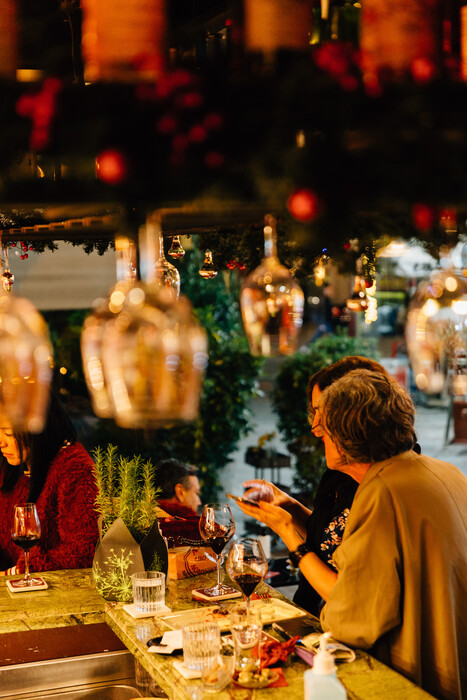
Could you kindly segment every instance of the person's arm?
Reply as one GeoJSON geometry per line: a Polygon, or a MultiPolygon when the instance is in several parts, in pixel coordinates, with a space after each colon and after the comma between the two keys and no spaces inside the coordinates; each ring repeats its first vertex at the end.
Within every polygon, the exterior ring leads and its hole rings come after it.
{"type": "MultiPolygon", "coordinates": [[[[244,513],[262,522],[280,536],[289,551],[295,551],[299,545],[303,543],[303,539],[297,531],[292,515],[280,507],[263,501],[259,501],[259,507],[252,506],[242,503],[237,503],[244,513]]],[[[311,585],[323,599],[327,599],[337,579],[337,574],[329,567],[313,552],[309,552],[302,557],[299,566],[301,571],[311,585]]]]}
{"type": "Polygon", "coordinates": [[[384,634],[400,624],[401,585],[400,574],[401,563],[398,545],[399,535],[391,495],[379,478],[375,476],[357,495],[347,522],[342,543],[335,552],[334,559],[339,571],[338,578],[321,613],[321,622],[324,630],[330,630],[335,638],[344,643],[368,650],[384,634]]]}
{"type": "MultiPolygon", "coordinates": [[[[95,548],[98,539],[97,516],[95,509],[96,487],[91,458],[84,450],[72,446],[61,451],[51,467],[43,492],[44,496],[57,499],[58,515],[52,526],[58,530],[58,545],[47,549],[47,542],[41,541],[38,546],[31,550],[30,563],[32,571],[85,568],[91,566],[95,548]]],[[[24,570],[24,553],[17,561],[17,572],[21,574],[24,570]]]]}
{"type": "Polygon", "coordinates": [[[243,482],[243,486],[247,489],[244,496],[253,500],[264,501],[280,507],[292,516],[295,528],[302,538],[305,539],[307,532],[307,521],[312,511],[306,507],[297,500],[281,490],[274,484],[264,480],[254,479],[243,482]]]}

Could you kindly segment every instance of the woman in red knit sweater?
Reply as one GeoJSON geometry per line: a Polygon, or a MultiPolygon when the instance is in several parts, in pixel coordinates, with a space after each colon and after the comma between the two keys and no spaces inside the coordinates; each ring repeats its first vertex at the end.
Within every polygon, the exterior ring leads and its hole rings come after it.
{"type": "Polygon", "coordinates": [[[32,549],[30,555],[30,567],[32,571],[84,568],[91,566],[98,537],[97,516],[94,506],[97,491],[93,469],[93,461],[82,445],[76,442],[76,432],[70,419],[58,399],[52,394],[45,428],[41,434],[14,433],[8,421],[0,415],[0,521],[0,574],[20,573],[24,572],[24,552],[13,543],[10,534],[14,504],[35,501],[41,525],[41,537],[39,545],[32,549]]]}

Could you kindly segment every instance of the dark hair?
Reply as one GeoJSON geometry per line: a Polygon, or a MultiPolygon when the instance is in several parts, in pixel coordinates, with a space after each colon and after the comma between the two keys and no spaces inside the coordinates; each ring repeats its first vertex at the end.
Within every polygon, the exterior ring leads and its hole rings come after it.
{"type": "MultiPolygon", "coordinates": [[[[44,431],[38,434],[28,433],[14,433],[21,457],[27,449],[30,455],[28,462],[30,467],[30,486],[28,498],[29,502],[36,502],[41,492],[46,480],[50,465],[62,447],[66,444],[73,444],[77,438],[76,431],[68,414],[55,393],[51,393],[44,431]]],[[[7,492],[12,490],[21,477],[22,473],[20,467],[9,465],[3,454],[0,458],[1,469],[3,476],[1,491],[7,492]]]]}
{"type": "Polygon", "coordinates": [[[374,463],[413,449],[416,442],[414,427],[415,409],[411,398],[406,390],[393,378],[380,372],[365,370],[353,370],[326,388],[320,398],[320,414],[322,423],[335,444],[348,460],[366,463],[374,463]]]}
{"type": "Polygon", "coordinates": [[[310,377],[307,388],[307,396],[308,404],[311,405],[313,388],[316,386],[322,391],[334,382],[353,370],[362,369],[370,370],[388,375],[387,371],[381,364],[370,358],[359,356],[347,356],[320,370],[310,377]]]}
{"type": "Polygon", "coordinates": [[[155,486],[161,489],[159,496],[160,499],[169,499],[175,496],[175,485],[180,484],[185,488],[189,488],[189,476],[195,476],[198,472],[198,468],[175,458],[168,458],[160,462],[156,467],[155,486]]]}

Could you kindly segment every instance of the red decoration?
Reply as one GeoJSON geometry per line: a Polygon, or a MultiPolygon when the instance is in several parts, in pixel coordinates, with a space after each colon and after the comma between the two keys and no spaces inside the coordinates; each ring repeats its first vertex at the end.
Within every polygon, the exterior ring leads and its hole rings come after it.
{"type": "Polygon", "coordinates": [[[224,156],[220,153],[215,151],[211,151],[206,155],[204,160],[207,167],[212,168],[216,168],[221,167],[224,163],[224,156]]]}
{"type": "Polygon", "coordinates": [[[321,208],[320,202],[318,197],[311,189],[302,189],[296,191],[289,196],[287,203],[288,208],[293,217],[300,221],[306,222],[310,222],[316,219],[320,212],[321,208]]]}
{"type": "Polygon", "coordinates": [[[436,67],[432,61],[426,58],[417,58],[412,61],[411,66],[411,72],[413,77],[415,81],[422,84],[427,83],[433,80],[436,76],[437,71],[436,67]]]}
{"type": "Polygon", "coordinates": [[[96,160],[97,166],[97,176],[104,182],[108,184],[118,184],[126,179],[127,171],[127,164],[125,156],[119,151],[115,149],[110,149],[100,153],[96,160]]]}
{"type": "Polygon", "coordinates": [[[434,208],[422,203],[418,203],[413,206],[412,211],[412,217],[416,228],[422,231],[428,231],[433,225],[435,218],[434,208]]]}
{"type": "Polygon", "coordinates": [[[234,270],[236,265],[236,262],[233,260],[231,260],[227,262],[226,265],[229,270],[234,270]]]}
{"type": "Polygon", "coordinates": [[[52,121],[56,108],[56,96],[62,87],[62,83],[59,79],[50,77],[45,80],[40,91],[36,94],[26,93],[19,98],[16,104],[16,110],[19,116],[24,117],[29,117],[32,122],[32,128],[30,138],[30,145],[32,150],[40,150],[45,148],[48,144],[50,137],[50,129],[52,121]]]}
{"type": "Polygon", "coordinates": [[[200,125],[194,125],[190,130],[188,134],[188,138],[191,142],[195,143],[199,143],[205,140],[207,135],[204,127],[200,125]]]}

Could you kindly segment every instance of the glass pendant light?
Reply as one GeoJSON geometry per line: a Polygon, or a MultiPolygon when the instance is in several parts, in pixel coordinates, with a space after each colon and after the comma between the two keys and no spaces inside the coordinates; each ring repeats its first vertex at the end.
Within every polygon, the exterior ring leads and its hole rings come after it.
{"type": "Polygon", "coordinates": [[[48,333],[47,325],[41,315],[30,301],[8,294],[4,290],[0,295],[0,409],[11,423],[15,431],[36,433],[42,431],[45,422],[49,399],[49,394],[52,371],[51,365],[53,352],[48,333]]]}
{"type": "Polygon", "coordinates": [[[106,322],[102,346],[103,369],[115,420],[123,428],[154,428],[171,425],[176,422],[194,420],[197,416],[203,376],[207,361],[207,341],[205,332],[194,317],[190,302],[183,296],[176,298],[171,287],[157,281],[157,261],[162,235],[158,219],[150,219],[140,232],[139,247],[142,275],[145,281],[137,282],[124,291],[110,308],[114,317],[106,322]]]}
{"type": "Polygon", "coordinates": [[[155,263],[155,279],[156,283],[166,288],[177,298],[178,298],[180,290],[180,274],[173,264],[170,263],[166,258],[164,252],[164,241],[162,233],[159,238],[159,253],[155,263]]]}
{"type": "Polygon", "coordinates": [[[278,261],[276,249],[276,220],[272,215],[266,215],[264,229],[265,255],[260,265],[243,282],[241,293],[241,309],[244,327],[249,342],[251,354],[255,355],[272,356],[282,354],[292,354],[295,350],[302,321],[304,305],[304,295],[300,287],[287,269],[278,261]]]}
{"type": "Polygon", "coordinates": [[[419,390],[426,393],[438,393],[446,389],[452,394],[459,395],[467,393],[467,281],[452,269],[440,269],[432,274],[430,280],[420,283],[409,307],[406,329],[407,349],[416,384],[419,390]]]}
{"type": "Polygon", "coordinates": [[[9,268],[9,252],[7,246],[3,248],[3,260],[4,260],[2,273],[1,278],[3,289],[7,292],[11,292],[14,282],[15,277],[9,268]]]}
{"type": "Polygon", "coordinates": [[[213,261],[212,257],[212,253],[210,250],[206,250],[203,264],[199,271],[200,276],[201,276],[205,279],[211,279],[217,276],[218,272],[215,267],[213,261]]]}
{"type": "Polygon", "coordinates": [[[169,249],[168,253],[172,258],[177,259],[182,259],[185,255],[185,251],[181,243],[179,234],[172,237],[171,245],[169,249]]]}
{"type": "Polygon", "coordinates": [[[102,345],[107,321],[114,318],[114,311],[130,286],[135,283],[136,275],[136,248],[134,242],[128,237],[120,235],[115,238],[116,264],[116,275],[117,281],[107,298],[101,298],[96,300],[93,305],[93,313],[85,319],[81,336],[81,349],[84,374],[95,414],[102,418],[113,418],[113,408],[105,379],[102,358],[102,345]]]}
{"type": "Polygon", "coordinates": [[[360,275],[356,275],[354,281],[354,285],[352,294],[350,298],[346,300],[346,305],[349,310],[356,312],[364,312],[368,307],[368,300],[364,278],[360,275]]]}

